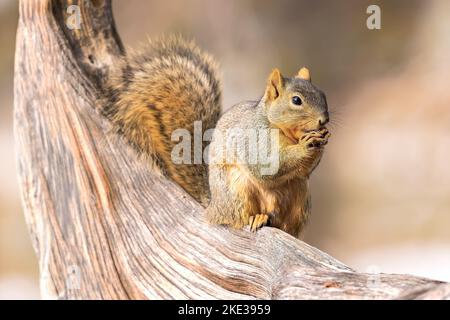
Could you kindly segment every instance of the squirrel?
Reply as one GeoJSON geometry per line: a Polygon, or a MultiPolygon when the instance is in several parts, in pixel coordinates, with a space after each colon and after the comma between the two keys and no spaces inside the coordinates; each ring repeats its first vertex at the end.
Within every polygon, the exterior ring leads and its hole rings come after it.
{"type": "MultiPolygon", "coordinates": [[[[200,50],[194,42],[185,40],[179,36],[162,36],[145,44],[142,48],[130,53],[115,62],[105,92],[106,102],[102,104],[101,113],[112,122],[114,131],[124,138],[139,154],[144,156],[164,174],[176,182],[189,194],[204,206],[208,204],[210,197],[208,183],[208,169],[206,164],[175,164],[171,158],[171,153],[177,142],[172,140],[172,133],[177,129],[185,129],[194,137],[194,121],[201,121],[203,130],[214,128],[221,112],[221,82],[219,78],[217,64],[210,55],[200,50]]],[[[206,148],[206,141],[202,146],[206,148]]]]}
{"type": "MultiPolygon", "coordinates": [[[[115,62],[105,89],[105,100],[101,105],[101,113],[111,121],[113,130],[163,173],[177,183],[189,194],[206,208],[207,218],[212,223],[229,225],[238,229],[248,224],[253,231],[267,224],[277,227],[297,236],[303,227],[310,210],[310,197],[308,187],[308,177],[320,161],[329,134],[325,126],[328,121],[327,105],[325,95],[310,82],[309,70],[303,68],[295,78],[283,78],[278,69],[271,72],[264,97],[257,102],[239,104],[227,112],[219,119],[222,107],[221,81],[219,77],[217,64],[209,54],[202,51],[194,42],[185,40],[179,36],[159,37],[115,62]],[[177,142],[172,140],[172,133],[178,129],[186,129],[193,138],[195,121],[201,121],[203,131],[217,127],[209,148],[209,162],[216,159],[220,144],[218,132],[235,127],[279,130],[279,170],[272,175],[260,175],[259,166],[234,163],[222,165],[216,163],[186,164],[175,164],[170,155],[177,142]]],[[[191,160],[195,150],[191,148],[191,160]]],[[[208,146],[203,141],[203,150],[208,146]]]]}
{"type": "MultiPolygon", "coordinates": [[[[259,101],[239,103],[226,112],[218,121],[209,149],[209,184],[211,192],[211,201],[206,210],[207,219],[214,224],[221,224],[240,229],[248,225],[251,231],[255,231],[266,224],[283,230],[296,237],[300,237],[311,210],[311,202],[308,181],[309,177],[318,164],[322,156],[330,134],[325,126],[329,121],[327,102],[324,93],[312,83],[309,70],[303,67],[294,78],[284,78],[278,69],[274,69],[268,79],[264,95],[259,101]],[[278,171],[263,175],[261,162],[242,161],[239,155],[255,153],[255,148],[242,132],[255,129],[259,131],[277,130],[276,143],[278,150],[278,171]],[[233,136],[227,135],[235,128],[241,130],[233,136]]],[[[253,140],[253,144],[258,143],[258,140],[253,140]]]]}

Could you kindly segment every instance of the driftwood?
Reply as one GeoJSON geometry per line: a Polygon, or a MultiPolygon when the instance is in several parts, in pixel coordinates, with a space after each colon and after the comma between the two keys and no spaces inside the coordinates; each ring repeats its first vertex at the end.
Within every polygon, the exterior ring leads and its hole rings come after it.
{"type": "Polygon", "coordinates": [[[123,55],[124,51],[114,25],[110,1],[21,0],[15,64],[15,134],[21,187],[25,213],[33,244],[39,258],[43,298],[93,299],[224,298],[302,299],[443,298],[450,298],[450,284],[407,275],[374,275],[358,273],[326,254],[276,229],[266,227],[256,233],[230,230],[224,227],[211,226],[204,222],[202,207],[188,196],[179,186],[161,176],[135,155],[130,147],[111,133],[109,123],[95,109],[114,56],[123,55]],[[72,30],[65,25],[68,17],[67,7],[72,4],[79,5],[81,16],[81,29],[72,30]]]}

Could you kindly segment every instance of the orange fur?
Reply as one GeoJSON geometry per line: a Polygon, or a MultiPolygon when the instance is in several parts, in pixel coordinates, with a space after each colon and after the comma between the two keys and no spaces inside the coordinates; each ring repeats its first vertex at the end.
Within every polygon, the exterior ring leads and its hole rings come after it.
{"type": "Polygon", "coordinates": [[[222,116],[218,123],[210,148],[209,182],[211,193],[211,202],[207,209],[208,220],[213,223],[229,225],[236,228],[241,228],[248,224],[252,232],[269,222],[271,226],[279,228],[299,238],[308,218],[311,206],[308,182],[310,175],[319,163],[330,134],[323,125],[329,120],[325,95],[310,82],[309,71],[303,68],[298,77],[284,78],[276,68],[268,78],[265,94],[259,102],[240,103],[222,116]],[[240,163],[235,154],[247,154],[246,150],[256,150],[255,146],[250,146],[251,141],[243,137],[236,137],[241,143],[221,144],[229,129],[247,130],[256,128],[268,132],[274,129],[279,129],[279,164],[277,172],[267,176],[261,173],[262,163],[240,163]],[[224,154],[235,155],[230,159],[225,159],[224,154]],[[297,104],[299,97],[301,102],[297,104]]]}
{"type": "MultiPolygon", "coordinates": [[[[113,123],[117,132],[127,139],[137,152],[146,156],[168,176],[185,189],[188,193],[205,206],[209,201],[208,174],[206,164],[174,164],[171,158],[173,147],[179,142],[170,140],[175,129],[187,129],[193,138],[195,121],[201,121],[203,130],[214,128],[221,112],[221,87],[215,62],[209,55],[203,52],[192,42],[185,41],[179,37],[164,37],[148,43],[143,47],[117,63],[109,84],[108,98],[110,102],[103,112],[113,123]]],[[[191,160],[195,149],[191,147],[191,160]]]]}

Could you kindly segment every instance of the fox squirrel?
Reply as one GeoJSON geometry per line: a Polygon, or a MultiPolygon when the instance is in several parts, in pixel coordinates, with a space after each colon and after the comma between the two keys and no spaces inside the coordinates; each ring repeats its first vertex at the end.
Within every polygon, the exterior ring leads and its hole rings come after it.
{"type": "MultiPolygon", "coordinates": [[[[112,121],[115,130],[129,142],[139,154],[144,155],[166,175],[179,184],[183,189],[204,206],[209,203],[208,171],[206,164],[174,164],[171,158],[171,152],[177,142],[171,140],[174,130],[182,128],[188,130],[192,138],[194,134],[194,121],[201,121],[203,130],[214,128],[221,112],[221,87],[216,64],[210,55],[201,51],[192,41],[187,41],[178,36],[169,36],[150,41],[142,48],[132,52],[115,63],[106,92],[107,100],[101,112],[112,121]]],[[[206,147],[205,141],[202,148],[206,147]]],[[[192,147],[192,159],[194,150],[192,147]]]]}
{"type": "MultiPolygon", "coordinates": [[[[233,107],[220,118],[209,147],[209,183],[211,191],[211,202],[207,209],[208,220],[213,223],[229,225],[239,229],[249,224],[252,232],[268,223],[293,235],[299,237],[310,212],[311,203],[308,185],[308,178],[319,162],[330,134],[325,126],[329,119],[326,97],[311,81],[308,69],[302,68],[294,78],[284,78],[277,68],[269,76],[264,96],[260,101],[241,103],[233,107]],[[241,134],[247,130],[267,131],[274,128],[278,132],[276,144],[278,150],[274,150],[279,157],[278,171],[267,174],[261,174],[262,164],[258,162],[242,161],[239,155],[246,154],[253,155],[258,152],[247,137],[241,134]],[[229,133],[237,128],[241,131],[230,138],[229,133]]],[[[259,140],[253,140],[253,144],[258,144],[259,140]]]]}
{"type": "MultiPolygon", "coordinates": [[[[114,130],[127,141],[139,154],[144,156],[164,174],[173,180],[207,209],[208,220],[213,223],[230,225],[237,228],[249,225],[253,231],[267,223],[298,236],[310,210],[310,198],[308,188],[308,177],[319,162],[329,135],[325,125],[328,120],[327,104],[324,94],[310,82],[309,71],[303,68],[295,78],[283,78],[278,70],[274,70],[270,76],[264,96],[259,102],[238,104],[219,119],[221,111],[221,82],[218,76],[217,65],[210,55],[200,50],[194,43],[177,36],[157,38],[140,49],[115,62],[105,93],[106,102],[102,104],[101,113],[112,121],[114,130]],[[194,121],[201,121],[203,131],[217,127],[219,132],[234,127],[267,129],[274,128],[280,130],[279,141],[280,169],[272,175],[260,175],[259,166],[233,163],[215,164],[220,143],[216,129],[210,147],[209,160],[214,162],[208,168],[207,164],[175,164],[170,155],[177,142],[172,140],[174,130],[184,128],[194,137],[194,121]]],[[[203,150],[208,146],[203,141],[203,150]]]]}

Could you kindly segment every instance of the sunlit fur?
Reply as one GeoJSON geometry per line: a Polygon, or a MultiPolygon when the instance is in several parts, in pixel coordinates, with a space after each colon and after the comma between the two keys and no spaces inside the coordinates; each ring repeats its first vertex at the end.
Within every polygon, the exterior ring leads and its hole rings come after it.
{"type": "Polygon", "coordinates": [[[182,128],[187,129],[193,138],[194,121],[202,121],[203,130],[215,127],[221,110],[221,87],[215,62],[208,54],[204,53],[192,42],[186,41],[179,37],[172,36],[160,38],[147,43],[140,49],[130,53],[125,59],[116,62],[115,70],[111,77],[107,94],[110,102],[102,112],[113,121],[116,130],[127,139],[139,153],[148,156],[149,160],[180,185],[193,197],[205,205],[209,200],[209,192],[206,165],[174,164],[171,159],[172,148],[179,142],[171,142],[171,135],[174,130],[182,128]]]}
{"type": "MultiPolygon", "coordinates": [[[[298,77],[283,78],[278,70],[274,70],[269,77],[265,93],[261,101],[240,103],[222,116],[218,123],[210,148],[210,174],[211,202],[206,212],[210,223],[230,225],[235,228],[241,228],[249,224],[250,217],[260,214],[270,215],[270,225],[281,229],[297,237],[301,234],[310,213],[311,205],[308,183],[309,176],[319,163],[329,134],[323,127],[328,117],[326,100],[324,94],[307,80],[298,77]],[[280,129],[279,141],[280,151],[280,167],[276,175],[261,175],[259,164],[238,163],[235,159],[224,158],[224,155],[236,153],[220,150],[224,146],[219,139],[224,137],[227,130],[232,128],[265,130],[280,129]],[[292,104],[292,95],[300,95],[304,103],[300,107],[292,104]],[[309,148],[308,143],[312,139],[324,143],[317,147],[309,148]]],[[[249,148],[244,144],[226,144],[226,148],[249,148]]]]}

